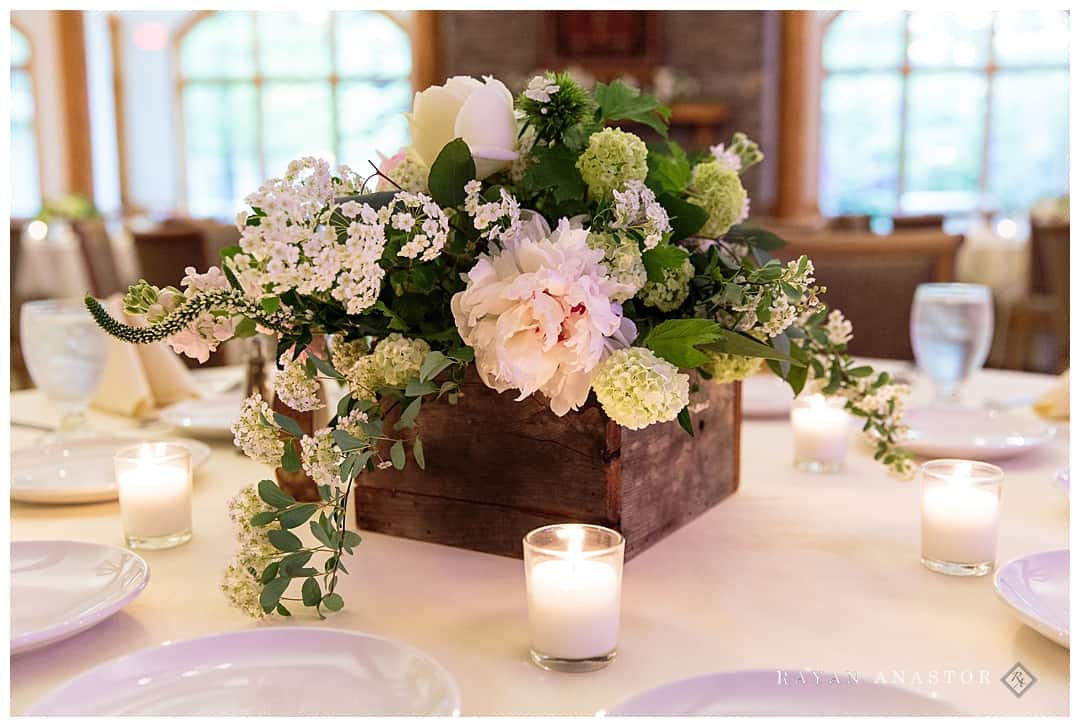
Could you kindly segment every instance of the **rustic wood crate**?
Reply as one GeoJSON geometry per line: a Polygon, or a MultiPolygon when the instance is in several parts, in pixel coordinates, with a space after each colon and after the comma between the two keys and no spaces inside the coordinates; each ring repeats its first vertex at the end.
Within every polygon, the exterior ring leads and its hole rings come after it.
{"type": "Polygon", "coordinates": [[[618,529],[626,539],[626,558],[633,557],[737,490],[739,474],[740,386],[704,383],[710,406],[691,416],[696,435],[692,440],[674,421],[635,432],[613,423],[592,396],[581,411],[556,418],[541,395],[517,403],[513,392],[499,394],[483,385],[474,370],[469,370],[458,405],[425,404],[418,425],[422,436],[427,469],[423,472],[411,460],[404,471],[386,470],[363,474],[355,483],[357,524],[361,529],[508,556],[522,558],[522,536],[535,527],[558,522],[590,522],[618,529]]]}

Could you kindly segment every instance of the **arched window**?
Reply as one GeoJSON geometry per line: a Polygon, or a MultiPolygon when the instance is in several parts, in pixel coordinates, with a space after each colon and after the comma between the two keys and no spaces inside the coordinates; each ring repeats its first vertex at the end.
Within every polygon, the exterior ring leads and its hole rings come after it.
{"type": "Polygon", "coordinates": [[[829,25],[823,41],[822,134],[820,207],[826,215],[857,213],[877,214],[1026,209],[1038,198],[1067,191],[1068,180],[1068,79],[1069,45],[1068,14],[1061,11],[1023,10],[997,12],[965,10],[961,14],[926,11],[849,11],[838,14],[829,25]]]}
{"type": "Polygon", "coordinates": [[[34,120],[35,109],[32,74],[30,70],[31,50],[27,37],[12,25],[10,31],[10,65],[11,69],[10,114],[10,183],[11,214],[16,217],[30,217],[36,215],[41,205],[36,139],[34,120]]]}
{"type": "Polygon", "coordinates": [[[182,119],[184,186],[188,211],[194,215],[231,217],[240,207],[242,197],[256,189],[265,178],[282,174],[290,160],[305,155],[323,156],[337,164],[344,163],[363,173],[369,159],[378,163],[377,151],[390,156],[407,141],[407,124],[402,114],[411,104],[412,51],[409,34],[398,15],[377,11],[311,11],[292,12],[226,11],[207,14],[179,36],[177,47],[178,81],[182,119]]]}

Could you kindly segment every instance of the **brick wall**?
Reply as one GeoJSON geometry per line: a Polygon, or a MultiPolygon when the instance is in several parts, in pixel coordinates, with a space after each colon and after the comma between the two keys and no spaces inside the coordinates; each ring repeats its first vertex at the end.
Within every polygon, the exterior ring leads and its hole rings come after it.
{"type": "MultiPolygon", "coordinates": [[[[688,73],[701,83],[701,98],[723,102],[731,107],[733,117],[721,134],[725,138],[738,129],[758,140],[767,154],[767,161],[749,173],[746,181],[756,211],[763,213],[771,203],[775,185],[769,152],[775,153],[779,17],[776,11],[670,11],[661,16],[663,63],[688,73]]],[[[445,75],[495,75],[513,84],[543,64],[544,11],[443,11],[440,20],[442,68],[445,75]]]]}

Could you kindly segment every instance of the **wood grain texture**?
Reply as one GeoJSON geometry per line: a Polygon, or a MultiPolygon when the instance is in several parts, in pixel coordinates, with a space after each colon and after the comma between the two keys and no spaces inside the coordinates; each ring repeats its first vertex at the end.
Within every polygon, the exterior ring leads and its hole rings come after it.
{"type": "Polygon", "coordinates": [[[709,406],[691,417],[697,435],[692,439],[674,422],[634,432],[612,422],[592,397],[580,411],[557,418],[539,395],[517,403],[511,393],[498,394],[484,386],[472,369],[463,388],[465,395],[456,406],[440,403],[425,405],[419,423],[428,469],[423,471],[410,462],[404,471],[385,470],[362,474],[355,483],[357,525],[362,529],[521,558],[521,538],[532,528],[559,522],[591,522],[619,529],[627,539],[627,558],[632,557],[731,494],[738,486],[739,386],[705,384],[709,406]]]}

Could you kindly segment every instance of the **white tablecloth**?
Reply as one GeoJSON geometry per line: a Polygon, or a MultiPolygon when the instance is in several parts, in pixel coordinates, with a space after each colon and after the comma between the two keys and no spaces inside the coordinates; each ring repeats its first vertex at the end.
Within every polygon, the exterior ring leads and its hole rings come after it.
{"type": "MultiPolygon", "coordinates": [[[[578,676],[542,672],[527,661],[528,632],[521,561],[367,533],[341,584],[347,609],[323,622],[300,616],[291,623],[371,632],[413,644],[439,659],[460,681],[464,715],[589,715],[663,682],[715,671],[780,668],[857,671],[862,680],[898,683],[939,697],[972,714],[1067,715],[1069,652],[1021,624],[994,594],[991,578],[952,578],[932,573],[919,564],[918,483],[892,480],[860,447],[851,453],[843,475],[816,476],[797,473],[791,466],[790,428],[785,421],[746,421],[743,428],[741,488],[735,495],[625,565],[622,605],[623,623],[618,657],[608,669],[578,676]],[[1019,700],[998,679],[1019,660],[1038,682],[1019,700]],[[974,675],[974,683],[961,683],[961,671],[974,675]]],[[[12,712],[20,714],[47,690],[106,660],[157,644],[237,629],[272,627],[289,622],[279,617],[257,626],[225,603],[218,590],[219,574],[234,548],[224,501],[240,487],[269,474],[221,443],[195,481],[194,540],[178,549],[144,553],[153,571],[148,589],[122,612],[80,636],[11,660],[12,712]]],[[[1008,463],[998,562],[1037,552],[1068,547],[1068,498],[1053,486],[1052,473],[1068,465],[1067,430],[1050,446],[1008,463]]],[[[58,507],[12,504],[12,539],[62,538],[121,545],[121,528],[117,503],[58,507]]],[[[1039,394],[1052,384],[1048,376],[986,371],[972,385],[971,396],[998,399],[1039,394]]],[[[12,396],[12,417],[17,420],[48,421],[51,416],[35,391],[12,396]]],[[[13,428],[13,447],[29,445],[39,433],[13,428]]]]}

